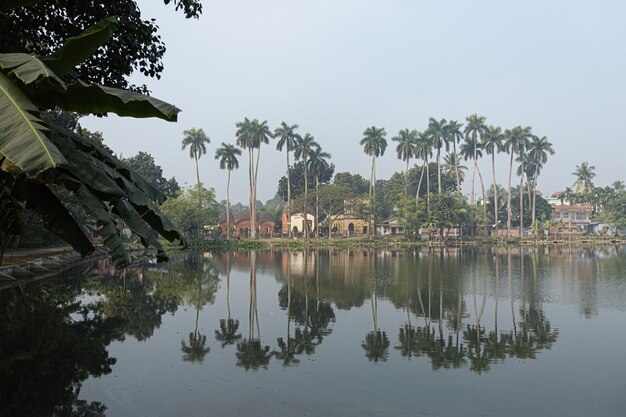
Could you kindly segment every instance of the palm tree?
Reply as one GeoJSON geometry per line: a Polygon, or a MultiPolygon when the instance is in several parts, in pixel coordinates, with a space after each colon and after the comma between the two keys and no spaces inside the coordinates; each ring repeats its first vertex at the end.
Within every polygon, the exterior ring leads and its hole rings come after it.
{"type": "Polygon", "coordinates": [[[374,226],[375,224],[375,196],[376,174],[375,164],[376,158],[383,155],[387,147],[386,132],[384,128],[378,128],[374,126],[365,129],[363,133],[364,136],[359,143],[364,147],[364,152],[372,157],[372,161],[370,183],[369,193],[370,203],[370,213],[368,231],[369,238],[372,236],[372,212],[374,215],[374,226]]]}
{"type": "MultiPolygon", "coordinates": [[[[282,151],[283,147],[285,148],[287,163],[287,221],[289,224],[291,220],[291,213],[292,209],[291,204],[290,170],[289,153],[295,149],[297,139],[301,136],[294,131],[300,127],[296,124],[290,125],[283,121],[279,127],[274,130],[274,137],[278,139],[277,146],[277,150],[282,151]]],[[[289,226],[289,237],[292,237],[292,228],[289,226]]]]}
{"type": "Polygon", "coordinates": [[[494,227],[498,228],[498,189],[496,181],[495,160],[495,154],[501,152],[503,148],[503,142],[505,138],[500,127],[490,126],[485,129],[484,135],[482,138],[482,145],[489,156],[491,154],[493,182],[493,192],[494,200],[493,198],[494,214],[494,227]]]}
{"type": "Polygon", "coordinates": [[[418,132],[415,130],[404,129],[399,131],[397,136],[393,137],[392,140],[398,142],[398,144],[396,148],[397,158],[406,161],[406,165],[404,183],[404,196],[407,197],[408,183],[408,178],[409,162],[411,158],[415,156],[414,150],[417,139],[418,132]]]}
{"type": "MultiPolygon", "coordinates": [[[[505,141],[503,147],[505,151],[510,153],[510,164],[508,186],[507,211],[507,229],[509,238],[511,234],[511,184],[513,165],[513,161],[515,154],[516,154],[523,158],[524,151],[530,139],[533,135],[530,127],[525,127],[517,126],[509,130],[505,130],[505,141]]],[[[523,210],[523,205],[520,203],[520,210],[523,210]]]]}
{"type": "Polygon", "coordinates": [[[427,190],[427,213],[430,213],[430,192],[429,169],[429,159],[432,155],[432,144],[429,136],[427,132],[418,132],[415,148],[415,156],[423,160],[422,168],[416,194],[416,208],[418,207],[419,199],[419,195],[421,188],[422,180],[424,176],[424,172],[426,172],[427,190]]]}
{"type": "MultiPolygon", "coordinates": [[[[464,180],[465,172],[463,171],[467,170],[467,166],[461,165],[460,157],[454,151],[447,154],[444,158],[444,162],[442,166],[442,170],[446,176],[453,176],[456,172],[458,186],[460,186],[460,183],[464,180]]],[[[459,191],[458,187],[456,191],[459,191]]]]}
{"type": "Polygon", "coordinates": [[[319,178],[324,172],[330,168],[328,160],[332,156],[328,153],[323,151],[319,145],[311,154],[308,161],[308,170],[313,173],[315,180],[316,197],[315,232],[315,237],[319,239],[319,178]]]}
{"type": "MultiPolygon", "coordinates": [[[[473,150],[473,158],[474,163],[473,167],[471,191],[470,204],[475,204],[474,195],[474,189],[475,175],[478,168],[477,163],[478,158],[477,153],[479,145],[479,136],[481,141],[486,129],[485,121],[485,117],[481,116],[477,116],[475,113],[465,118],[467,122],[464,132],[466,136],[466,140],[471,143],[473,150]]],[[[484,197],[484,191],[483,193],[483,199],[484,197]]]]}
{"type": "MultiPolygon", "coordinates": [[[[453,153],[457,156],[456,148],[456,144],[460,142],[463,137],[463,133],[461,131],[463,124],[459,123],[456,121],[450,121],[448,125],[447,133],[449,137],[448,140],[452,143],[453,149],[453,153]]],[[[461,189],[460,184],[463,178],[460,178],[460,174],[458,170],[455,170],[456,179],[457,183],[457,191],[460,197],[461,193],[461,189]]]]}
{"type": "Polygon", "coordinates": [[[445,119],[438,121],[432,117],[429,118],[428,131],[427,129],[433,148],[437,148],[437,154],[436,158],[437,164],[438,190],[438,194],[442,194],[441,179],[441,168],[440,157],[441,149],[445,144],[446,152],[449,148],[449,141],[448,143],[449,136],[447,132],[447,123],[445,119]]]}
{"type": "Polygon", "coordinates": [[[615,192],[620,193],[626,191],[626,187],[623,180],[616,180],[611,185],[615,191],[615,192]]]}
{"type": "Polygon", "coordinates": [[[246,117],[243,122],[237,122],[236,141],[237,145],[243,149],[248,149],[249,159],[249,177],[250,191],[249,193],[250,205],[249,209],[250,213],[251,237],[256,239],[256,190],[260,153],[260,147],[263,143],[267,144],[272,135],[266,121],[260,122],[256,119],[250,120],[246,117]],[[254,149],[258,150],[255,158],[254,149]]]}
{"type": "Polygon", "coordinates": [[[216,150],[215,159],[219,161],[220,169],[227,169],[228,173],[227,188],[226,192],[227,196],[226,211],[226,237],[229,238],[230,230],[230,213],[229,209],[230,205],[230,196],[229,191],[231,174],[232,170],[239,168],[239,163],[237,158],[242,152],[233,145],[222,142],[221,147],[216,150]]]}
{"type": "Polygon", "coordinates": [[[592,181],[596,176],[595,171],[596,167],[591,165],[591,167],[587,161],[583,161],[580,165],[577,165],[575,171],[571,174],[577,177],[573,185],[576,189],[577,194],[581,192],[588,196],[589,196],[594,186],[592,181]]]}
{"type": "Polygon", "coordinates": [[[207,152],[206,145],[210,143],[210,140],[202,129],[192,128],[188,130],[184,130],[183,134],[185,135],[182,141],[182,151],[189,147],[189,157],[195,160],[198,187],[200,184],[199,169],[198,162],[199,158],[207,152]]]}
{"type": "Polygon", "coordinates": [[[532,204],[532,224],[535,225],[536,203],[536,197],[537,179],[541,169],[547,161],[548,155],[554,155],[555,152],[551,144],[545,136],[541,137],[542,138],[533,137],[529,149],[529,159],[533,165],[534,171],[532,174],[531,185],[533,193],[532,204]]]}
{"type": "Polygon", "coordinates": [[[308,215],[307,209],[308,203],[308,160],[310,156],[319,146],[314,137],[307,132],[303,137],[298,138],[294,150],[294,155],[296,159],[301,159],[304,163],[304,182],[305,186],[304,193],[304,234],[305,238],[309,236],[308,215]]]}

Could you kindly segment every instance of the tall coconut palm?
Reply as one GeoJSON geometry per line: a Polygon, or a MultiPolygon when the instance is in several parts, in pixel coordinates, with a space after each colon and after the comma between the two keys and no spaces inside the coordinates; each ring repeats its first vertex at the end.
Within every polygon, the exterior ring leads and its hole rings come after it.
{"type": "Polygon", "coordinates": [[[210,143],[210,140],[202,129],[192,128],[188,130],[184,130],[183,134],[185,135],[182,141],[182,151],[189,147],[189,157],[195,160],[197,179],[197,185],[200,185],[199,169],[198,162],[199,158],[207,152],[206,145],[210,143]]]}
{"type": "Polygon", "coordinates": [[[316,239],[319,238],[319,178],[324,172],[330,168],[328,160],[332,156],[328,153],[323,151],[319,145],[310,155],[308,161],[308,170],[314,175],[315,181],[316,198],[315,211],[316,209],[315,218],[315,235],[316,239]]]}
{"type": "Polygon", "coordinates": [[[441,177],[441,162],[440,160],[441,148],[445,146],[446,152],[449,150],[449,136],[447,132],[448,127],[446,119],[437,120],[429,117],[428,132],[433,148],[437,149],[437,154],[436,158],[437,164],[438,192],[438,194],[442,194],[441,177]]]}
{"type": "Polygon", "coordinates": [[[398,142],[396,148],[397,158],[407,162],[406,163],[404,181],[404,196],[407,197],[408,183],[409,160],[415,156],[414,150],[417,139],[418,132],[415,130],[404,129],[399,131],[397,136],[393,137],[392,140],[398,142]]]}
{"type": "Polygon", "coordinates": [[[572,174],[577,178],[573,184],[575,188],[577,193],[584,193],[587,199],[594,187],[593,180],[596,176],[595,170],[596,166],[590,165],[587,161],[583,161],[580,165],[577,165],[575,170],[572,174]]]}
{"type": "Polygon", "coordinates": [[[427,192],[427,213],[430,213],[430,197],[429,164],[429,159],[432,155],[432,144],[429,136],[427,132],[418,132],[417,138],[414,150],[415,150],[415,156],[423,160],[422,168],[416,192],[416,207],[418,207],[420,190],[425,171],[426,172],[427,192]]]}
{"type": "Polygon", "coordinates": [[[485,129],[484,135],[482,138],[482,145],[488,155],[491,155],[492,169],[493,183],[492,187],[493,191],[494,223],[494,227],[498,228],[498,189],[496,181],[495,158],[496,153],[498,153],[502,151],[504,139],[505,137],[500,127],[490,126],[485,129]]]}
{"type": "Polygon", "coordinates": [[[470,204],[475,204],[474,193],[475,175],[478,167],[477,162],[478,157],[477,155],[477,151],[480,144],[479,139],[482,141],[482,136],[483,138],[486,129],[485,118],[474,113],[466,118],[467,123],[464,131],[467,139],[472,145],[474,152],[473,160],[474,162],[473,166],[472,181],[470,199],[470,204]]]}
{"type": "MultiPolygon", "coordinates": [[[[449,121],[447,132],[448,136],[448,141],[452,143],[453,153],[457,155],[456,145],[460,142],[463,136],[461,129],[464,125],[455,121],[449,121]]],[[[460,172],[455,169],[455,173],[457,185],[457,191],[460,197],[461,193],[461,189],[460,184],[462,180],[460,177],[460,172]]]]}
{"type": "Polygon", "coordinates": [[[298,138],[294,150],[294,155],[296,159],[301,159],[304,163],[304,182],[305,186],[304,191],[304,236],[309,237],[308,216],[308,161],[310,156],[319,146],[319,145],[311,134],[307,133],[302,137],[298,138]]]}
{"type": "Polygon", "coordinates": [[[370,215],[368,229],[368,234],[371,238],[373,232],[375,237],[375,229],[372,233],[372,216],[375,226],[375,196],[376,174],[376,158],[383,155],[387,147],[386,132],[384,128],[378,128],[374,126],[365,129],[363,133],[364,136],[359,143],[364,147],[364,152],[372,157],[372,161],[369,193],[370,201],[370,215]]]}
{"type": "Polygon", "coordinates": [[[537,179],[542,168],[547,161],[548,155],[554,155],[555,152],[551,144],[545,136],[541,137],[533,137],[529,147],[529,158],[535,171],[532,173],[531,184],[533,194],[532,197],[532,216],[531,214],[533,228],[535,224],[536,204],[536,199],[537,179]]]}
{"type": "MultiPolygon", "coordinates": [[[[510,164],[508,184],[507,213],[507,231],[509,238],[511,234],[511,183],[513,167],[513,159],[516,154],[522,159],[526,147],[532,137],[532,128],[517,126],[513,128],[505,131],[505,140],[503,145],[503,149],[510,154],[510,164]]],[[[520,210],[523,210],[523,204],[520,204],[520,210]]]]}
{"type": "Polygon", "coordinates": [[[260,122],[256,119],[251,120],[246,117],[243,122],[237,122],[236,141],[237,145],[243,149],[247,149],[249,157],[249,182],[250,186],[249,199],[250,204],[249,208],[251,232],[251,237],[256,239],[256,192],[261,144],[267,144],[272,135],[266,121],[260,122]],[[254,152],[257,149],[256,157],[254,152]]]}
{"type": "Polygon", "coordinates": [[[229,238],[230,232],[230,192],[229,194],[231,174],[232,170],[239,168],[239,163],[237,156],[241,156],[242,151],[233,145],[222,142],[221,147],[216,150],[215,159],[219,161],[220,169],[227,169],[228,171],[227,187],[226,192],[227,196],[226,209],[226,237],[229,238]]]}
{"type": "MultiPolygon", "coordinates": [[[[290,162],[289,155],[295,148],[297,139],[301,136],[294,131],[300,127],[296,124],[290,125],[283,121],[280,126],[275,129],[274,133],[274,137],[278,139],[277,144],[277,150],[282,151],[284,146],[285,150],[287,163],[287,222],[291,222],[291,214],[292,210],[291,203],[290,169],[290,162]]],[[[289,226],[289,237],[292,237],[292,228],[289,226]]]]}

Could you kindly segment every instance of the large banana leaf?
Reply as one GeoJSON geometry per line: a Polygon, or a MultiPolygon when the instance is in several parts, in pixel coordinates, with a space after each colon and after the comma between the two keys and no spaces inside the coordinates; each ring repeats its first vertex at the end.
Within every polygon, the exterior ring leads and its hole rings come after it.
{"type": "Polygon", "coordinates": [[[116,16],[111,16],[100,21],[78,35],[67,39],[62,46],[49,56],[42,58],[43,61],[58,74],[63,75],[92,56],[95,52],[111,38],[116,27],[118,20],[116,16]]]}
{"type": "MultiPolygon", "coordinates": [[[[116,206],[121,198],[126,198],[141,217],[142,221],[146,223],[164,237],[170,241],[178,240],[183,241],[182,237],[174,225],[162,214],[158,208],[146,194],[124,175],[113,167],[109,165],[104,161],[113,161],[117,158],[109,154],[105,155],[97,154],[93,155],[86,153],[81,149],[95,149],[85,146],[72,146],[73,143],[81,142],[80,136],[67,131],[56,131],[52,136],[53,141],[64,153],[71,166],[72,171],[80,173],[78,177],[91,192],[103,200],[109,202],[112,206],[116,206]],[[105,157],[103,162],[99,157],[105,157]]],[[[146,234],[138,231],[136,233],[141,236],[146,234]]],[[[129,225],[134,232],[133,226],[129,225]]]]}
{"type": "MultiPolygon", "coordinates": [[[[130,259],[121,239],[113,218],[106,207],[101,200],[94,195],[89,190],[84,184],[80,184],[74,191],[79,198],[89,217],[95,219],[98,227],[97,233],[103,238],[103,244],[107,247],[112,258],[115,267],[123,267],[130,264],[130,259]]],[[[74,179],[68,178],[64,178],[60,176],[60,181],[68,180],[75,184],[74,179]]]]}
{"type": "Polygon", "coordinates": [[[47,169],[67,165],[65,158],[46,136],[49,130],[42,121],[35,115],[39,110],[18,87],[2,73],[0,73],[0,153],[4,156],[28,176],[35,176],[47,169]]]}
{"type": "Polygon", "coordinates": [[[89,84],[79,80],[67,85],[67,91],[62,93],[58,92],[53,93],[49,92],[32,97],[33,101],[44,108],[51,108],[56,106],[68,111],[72,111],[84,114],[93,113],[97,114],[114,113],[120,116],[126,116],[138,118],[155,117],[170,121],[176,121],[180,109],[161,100],[135,92],[94,84],[89,84]]]}
{"type": "Polygon", "coordinates": [[[0,68],[10,77],[14,77],[18,79],[26,85],[28,85],[39,82],[38,87],[45,83],[46,87],[57,90],[62,92],[66,90],[65,82],[60,78],[45,64],[35,56],[22,53],[11,53],[7,54],[0,54],[0,68]]]}
{"type": "Polygon", "coordinates": [[[55,132],[70,141],[71,145],[101,161],[124,176],[151,199],[154,203],[161,204],[165,200],[165,196],[158,188],[113,155],[114,154],[104,145],[88,139],[82,136],[66,130],[55,129],[55,132]]]}

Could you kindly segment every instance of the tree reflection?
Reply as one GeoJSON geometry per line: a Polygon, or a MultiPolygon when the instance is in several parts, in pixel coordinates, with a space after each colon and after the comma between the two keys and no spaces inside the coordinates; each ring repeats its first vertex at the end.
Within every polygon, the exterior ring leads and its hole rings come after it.
{"type": "Polygon", "coordinates": [[[205,335],[200,334],[198,329],[199,321],[199,314],[204,305],[214,302],[215,292],[217,291],[219,282],[219,274],[214,264],[201,258],[199,267],[188,270],[185,281],[189,283],[189,287],[190,291],[186,294],[187,303],[193,305],[196,311],[194,332],[189,332],[188,343],[181,339],[181,350],[184,354],[182,360],[194,363],[201,363],[210,349],[206,344],[207,339],[205,335]]]}
{"type": "Polygon", "coordinates": [[[240,366],[247,370],[251,369],[256,370],[260,367],[266,368],[269,364],[272,354],[269,346],[262,345],[261,341],[260,326],[258,317],[257,296],[257,287],[256,278],[257,274],[256,251],[250,252],[250,282],[249,321],[249,332],[248,337],[237,343],[237,349],[236,353],[237,361],[237,366],[240,366]],[[256,327],[256,335],[255,332],[255,325],[256,327]]]}
{"type": "MultiPolygon", "coordinates": [[[[380,361],[386,361],[389,354],[388,350],[390,343],[385,331],[381,331],[378,326],[378,311],[377,282],[378,275],[374,273],[374,277],[371,283],[371,306],[372,312],[373,330],[367,333],[364,340],[361,345],[366,352],[366,357],[371,361],[377,362],[380,361]]],[[[376,264],[377,260],[376,253],[372,251],[369,251],[368,256],[368,261],[373,263],[372,271],[376,271],[376,264]]]]}
{"type": "Polygon", "coordinates": [[[81,287],[85,282],[85,278],[64,281],[58,285],[48,282],[0,291],[0,416],[72,416],[103,415],[106,409],[104,404],[97,402],[87,402],[78,398],[82,381],[93,376],[97,377],[110,373],[116,359],[109,356],[106,348],[112,341],[123,340],[122,328],[124,324],[122,319],[108,317],[97,303],[82,304],[75,299],[81,294],[81,287]]]}
{"type": "MultiPolygon", "coordinates": [[[[320,278],[320,251],[303,250],[302,256],[303,261],[300,278],[300,285],[298,289],[294,289],[294,277],[291,271],[291,260],[287,261],[287,284],[283,286],[279,292],[279,303],[280,307],[287,310],[287,331],[286,338],[281,337],[277,339],[278,349],[275,353],[278,359],[282,360],[285,366],[298,364],[299,360],[294,356],[303,354],[310,355],[315,353],[315,348],[323,342],[325,336],[329,335],[332,331],[329,326],[335,319],[335,313],[329,302],[322,300],[322,284],[320,278]],[[311,261],[314,261],[313,275],[309,275],[311,261]],[[292,320],[296,327],[292,338],[291,331],[291,324],[292,320]],[[314,278],[315,292],[310,290],[312,278],[314,278]]],[[[292,252],[288,252],[287,256],[291,257],[292,252]]]]}
{"type": "Polygon", "coordinates": [[[217,340],[221,342],[222,349],[223,348],[228,345],[232,345],[241,338],[241,335],[237,333],[239,326],[239,320],[233,319],[231,318],[230,295],[230,284],[231,264],[230,266],[231,252],[226,252],[226,277],[227,289],[226,293],[227,307],[227,318],[223,319],[220,319],[219,323],[220,329],[215,331],[215,336],[217,340]]]}

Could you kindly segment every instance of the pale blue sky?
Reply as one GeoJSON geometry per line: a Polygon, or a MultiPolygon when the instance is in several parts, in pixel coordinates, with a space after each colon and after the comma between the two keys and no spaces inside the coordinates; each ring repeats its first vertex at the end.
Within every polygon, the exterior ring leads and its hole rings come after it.
{"type": "MultiPolygon", "coordinates": [[[[181,184],[195,182],[194,162],[179,148],[183,129],[203,128],[212,141],[208,153],[200,161],[201,181],[216,190],[218,199],[225,199],[226,172],[220,171],[213,154],[222,141],[234,143],[235,123],[246,117],[267,120],[272,130],[283,120],[301,125],[300,133],[310,132],[332,157],[337,172],[348,171],[369,177],[369,159],[358,144],[366,126],[385,126],[390,140],[401,128],[425,129],[429,116],[462,121],[471,113],[487,116],[487,122],[505,128],[529,124],[537,135],[548,137],[556,149],[539,181],[540,190],[550,193],[572,184],[574,167],[585,159],[597,167],[597,185],[608,185],[616,179],[626,179],[624,134],[621,130],[626,104],[626,1],[484,1],[252,0],[204,1],[204,14],[200,20],[187,20],[160,1],[138,0],[144,18],[156,18],[167,49],[162,80],[135,78],[136,82],[146,82],[154,95],[183,109],[178,123],[110,117],[82,119],[83,127],[103,131],[107,145],[128,157],[142,150],[152,153],[168,177],[175,176],[181,184]]],[[[271,145],[262,149],[258,197],[262,202],[274,196],[279,178],[286,172],[285,156],[271,145]]],[[[231,200],[247,202],[247,161],[245,153],[240,160],[241,168],[233,174],[231,200]]],[[[389,140],[387,151],[378,164],[378,178],[386,178],[405,167],[395,156],[395,143],[389,140]]],[[[502,154],[498,158],[498,183],[506,184],[509,160],[502,154]]],[[[491,181],[489,160],[480,163],[486,180],[491,181]]]]}

